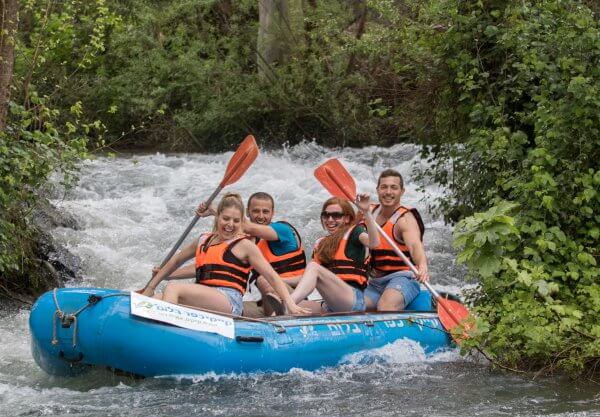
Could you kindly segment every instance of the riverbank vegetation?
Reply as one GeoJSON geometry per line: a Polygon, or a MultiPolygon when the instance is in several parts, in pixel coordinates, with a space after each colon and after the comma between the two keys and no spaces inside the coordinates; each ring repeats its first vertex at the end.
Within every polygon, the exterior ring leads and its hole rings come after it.
{"type": "Polygon", "coordinates": [[[89,150],[130,148],[159,150],[218,151],[232,148],[246,133],[254,133],[265,147],[314,139],[326,146],[383,146],[404,141],[423,143],[423,156],[431,160],[430,169],[420,174],[446,187],[447,197],[431,207],[456,225],[458,260],[466,263],[478,285],[471,295],[479,321],[475,336],[465,347],[477,345],[498,363],[512,368],[548,372],[562,370],[581,375],[597,374],[600,362],[600,288],[599,284],[600,238],[600,37],[597,2],[581,0],[518,1],[400,0],[339,1],[261,0],[167,1],[113,0],[61,3],[50,0],[4,0],[2,14],[0,100],[0,203],[0,273],[4,287],[21,283],[37,269],[27,213],[53,171],[71,178],[77,163],[89,150]]]}
{"type": "Polygon", "coordinates": [[[477,337],[467,347],[477,344],[484,347],[499,362],[521,369],[548,371],[566,369],[575,373],[594,374],[600,363],[600,211],[600,35],[597,17],[577,2],[491,2],[486,6],[448,1],[442,12],[434,11],[432,18],[449,18],[454,29],[444,32],[428,45],[445,63],[452,80],[441,94],[447,104],[439,107],[439,121],[452,128],[449,142],[438,141],[432,153],[437,178],[448,187],[447,198],[440,205],[447,217],[461,220],[455,229],[456,245],[462,250],[457,260],[466,262],[472,275],[481,284],[472,294],[480,320],[477,337]],[[456,111],[447,111],[453,103],[456,111]]]}
{"type": "Polygon", "coordinates": [[[7,0],[2,2],[2,29],[0,36],[0,224],[0,294],[34,294],[45,287],[49,271],[42,265],[49,265],[41,250],[38,238],[40,234],[33,223],[33,212],[40,195],[49,184],[49,177],[55,174],[64,185],[73,181],[77,165],[86,155],[88,146],[93,146],[94,141],[102,142],[104,129],[100,120],[91,120],[84,115],[81,98],[77,95],[80,87],[85,84],[93,72],[95,57],[104,50],[104,40],[109,29],[119,18],[102,2],[73,1],[66,4],[34,0],[25,2],[7,0]]]}

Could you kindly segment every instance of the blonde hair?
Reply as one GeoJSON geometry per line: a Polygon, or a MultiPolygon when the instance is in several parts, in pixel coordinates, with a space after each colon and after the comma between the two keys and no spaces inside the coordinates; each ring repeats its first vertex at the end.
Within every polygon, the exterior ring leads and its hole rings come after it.
{"type": "Polygon", "coordinates": [[[235,193],[227,192],[222,198],[217,207],[213,225],[213,232],[217,231],[218,218],[226,208],[235,208],[239,210],[241,216],[244,217],[244,206],[242,198],[239,193],[235,193]]]}
{"type": "MultiPolygon", "coordinates": [[[[322,211],[325,211],[327,207],[334,204],[338,204],[341,208],[344,215],[349,217],[349,221],[347,224],[343,224],[332,234],[323,238],[320,242],[316,250],[318,257],[323,264],[330,263],[333,259],[340,243],[345,233],[355,224],[356,216],[351,204],[347,200],[336,197],[331,197],[323,203],[322,211]]],[[[321,222],[324,228],[323,221],[321,218],[321,222]]]]}

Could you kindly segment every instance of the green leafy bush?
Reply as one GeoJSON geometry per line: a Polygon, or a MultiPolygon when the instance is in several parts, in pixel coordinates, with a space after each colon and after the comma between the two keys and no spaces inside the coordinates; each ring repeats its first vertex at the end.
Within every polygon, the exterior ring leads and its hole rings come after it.
{"type": "Polygon", "coordinates": [[[449,195],[439,206],[451,220],[463,218],[456,227],[456,246],[462,249],[458,259],[466,263],[480,284],[473,295],[480,321],[477,338],[466,345],[480,344],[500,363],[525,369],[566,370],[575,373],[594,372],[600,362],[600,195],[600,29],[597,19],[583,2],[553,0],[544,2],[516,1],[445,2],[442,10],[438,1],[425,18],[444,22],[448,30],[425,39],[450,74],[450,82],[439,94],[444,104],[438,113],[438,122],[446,127],[450,139],[431,148],[435,177],[450,189],[449,195]]]}
{"type": "Polygon", "coordinates": [[[20,13],[23,24],[15,39],[16,58],[10,105],[5,129],[0,132],[0,283],[3,291],[17,289],[22,292],[35,292],[39,267],[34,240],[36,233],[31,224],[31,210],[38,198],[40,190],[48,185],[49,179],[55,173],[67,185],[75,178],[77,163],[86,156],[89,137],[102,144],[103,124],[99,121],[87,121],[80,101],[71,98],[78,77],[93,67],[95,57],[103,51],[105,34],[118,20],[107,8],[103,0],[92,2],[73,1],[54,8],[46,7],[34,0],[22,3],[20,13]]]}

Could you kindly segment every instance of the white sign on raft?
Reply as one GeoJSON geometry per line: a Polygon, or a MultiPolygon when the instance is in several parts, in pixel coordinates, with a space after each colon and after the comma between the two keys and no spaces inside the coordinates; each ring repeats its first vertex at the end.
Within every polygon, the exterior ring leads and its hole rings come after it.
{"type": "Polygon", "coordinates": [[[216,333],[229,338],[234,338],[234,322],[232,318],[226,317],[173,304],[142,295],[136,292],[130,292],[130,298],[131,314],[137,316],[171,324],[180,327],[207,332],[216,333]]]}

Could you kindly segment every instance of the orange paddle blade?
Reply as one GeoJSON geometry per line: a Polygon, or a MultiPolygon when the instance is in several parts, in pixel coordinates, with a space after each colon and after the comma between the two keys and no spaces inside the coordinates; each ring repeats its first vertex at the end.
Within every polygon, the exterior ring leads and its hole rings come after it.
{"type": "Polygon", "coordinates": [[[468,332],[476,327],[474,319],[470,314],[466,307],[459,302],[439,297],[437,300],[437,310],[439,318],[443,326],[451,335],[458,345],[463,340],[469,337],[468,332]]]}
{"type": "Polygon", "coordinates": [[[228,163],[223,179],[220,184],[221,189],[222,188],[235,182],[242,176],[258,156],[259,150],[255,139],[253,135],[248,135],[240,145],[228,163]]]}
{"type": "Polygon", "coordinates": [[[313,172],[318,181],[334,196],[352,201],[356,200],[356,186],[353,178],[352,177],[338,159],[332,158],[321,165],[313,172]]]}

